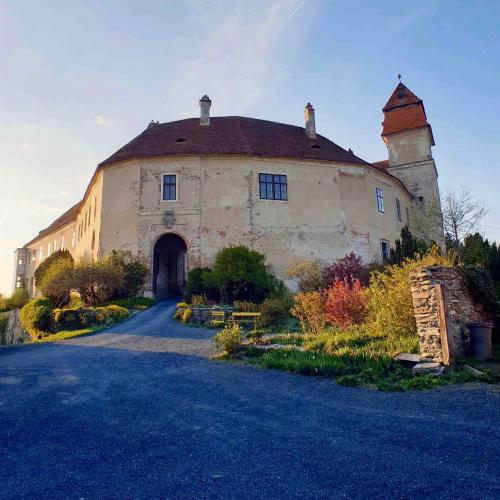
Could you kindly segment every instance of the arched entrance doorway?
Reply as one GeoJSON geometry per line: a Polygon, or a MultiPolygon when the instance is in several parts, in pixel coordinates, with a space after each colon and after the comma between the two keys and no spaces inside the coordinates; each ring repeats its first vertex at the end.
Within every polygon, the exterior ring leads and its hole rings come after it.
{"type": "Polygon", "coordinates": [[[184,287],[185,275],[185,257],[187,249],[186,244],[182,238],[175,234],[165,234],[156,242],[153,252],[153,281],[152,286],[157,300],[162,300],[166,298],[182,295],[184,287]]]}

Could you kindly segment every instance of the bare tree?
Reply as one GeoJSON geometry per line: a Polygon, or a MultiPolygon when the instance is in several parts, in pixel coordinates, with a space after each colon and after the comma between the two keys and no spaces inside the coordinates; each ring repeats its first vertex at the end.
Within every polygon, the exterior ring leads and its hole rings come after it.
{"type": "Polygon", "coordinates": [[[443,222],[445,233],[454,241],[458,243],[462,241],[465,236],[476,230],[477,226],[482,218],[488,213],[488,210],[480,201],[476,200],[468,189],[463,188],[460,193],[447,189],[442,198],[442,206],[443,222]]]}

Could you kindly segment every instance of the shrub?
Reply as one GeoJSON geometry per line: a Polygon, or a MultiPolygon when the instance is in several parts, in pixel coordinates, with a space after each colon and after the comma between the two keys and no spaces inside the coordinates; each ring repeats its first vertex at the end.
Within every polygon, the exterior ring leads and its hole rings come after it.
{"type": "Polygon", "coordinates": [[[252,302],[246,301],[234,301],[233,305],[234,311],[239,312],[255,312],[259,310],[258,306],[252,302]]]}
{"type": "Polygon", "coordinates": [[[290,310],[293,305],[293,300],[289,298],[285,299],[274,299],[266,299],[260,306],[260,311],[261,315],[260,320],[262,326],[267,327],[281,327],[287,319],[291,317],[290,310]]]}
{"type": "Polygon", "coordinates": [[[0,344],[2,344],[2,345],[6,343],[6,337],[5,335],[7,327],[8,322],[8,318],[6,317],[0,317],[0,344]]]}
{"type": "Polygon", "coordinates": [[[54,252],[43,261],[36,269],[34,274],[36,287],[38,288],[43,279],[44,275],[52,266],[55,262],[65,261],[69,263],[73,266],[74,264],[74,260],[71,254],[68,250],[59,250],[54,252]]]}
{"type": "Polygon", "coordinates": [[[40,338],[47,334],[50,327],[51,315],[51,306],[49,300],[44,298],[40,298],[31,301],[24,305],[20,312],[20,324],[33,340],[34,339],[40,338]]]}
{"type": "Polygon", "coordinates": [[[192,306],[199,306],[197,307],[204,306],[208,301],[207,296],[204,294],[196,295],[198,294],[193,294],[190,301],[192,306]]]}
{"type": "Polygon", "coordinates": [[[334,281],[331,287],[324,291],[326,305],[326,315],[329,322],[336,326],[345,328],[352,325],[361,323],[365,320],[367,312],[366,303],[366,295],[360,284],[359,280],[355,279],[350,287],[345,281],[334,281]]]}
{"type": "Polygon", "coordinates": [[[294,305],[291,310],[291,314],[300,321],[302,331],[317,334],[321,333],[325,328],[327,321],[325,307],[325,302],[323,293],[319,291],[312,292],[300,293],[294,297],[294,305]]]}
{"type": "Polygon", "coordinates": [[[188,323],[192,314],[192,310],[193,309],[187,308],[183,310],[182,315],[182,322],[184,323],[188,323]]]}
{"type": "Polygon", "coordinates": [[[142,297],[135,297],[133,298],[115,299],[103,305],[116,305],[130,309],[146,309],[155,305],[155,300],[150,298],[142,297]]]}
{"type": "Polygon", "coordinates": [[[206,295],[208,299],[219,301],[219,291],[213,280],[213,274],[211,269],[206,267],[202,268],[199,268],[195,268],[188,272],[185,290],[185,300],[190,301],[193,295],[206,295]]]}
{"type": "Polygon", "coordinates": [[[218,353],[224,353],[228,355],[235,354],[239,349],[241,345],[242,338],[242,334],[239,325],[233,325],[233,326],[225,328],[215,335],[212,339],[212,343],[214,350],[218,353]]]}
{"type": "Polygon", "coordinates": [[[362,283],[366,281],[366,274],[362,265],[361,257],[356,255],[353,251],[325,268],[323,275],[324,286],[328,287],[335,281],[343,281],[350,285],[356,278],[362,283]]]}
{"type": "Polygon", "coordinates": [[[0,297],[0,312],[6,311],[14,309],[18,309],[24,306],[29,300],[29,296],[27,292],[24,288],[16,290],[12,296],[7,298],[0,297]]]}
{"type": "Polygon", "coordinates": [[[182,320],[183,315],[184,311],[185,310],[189,308],[188,304],[184,302],[181,302],[176,305],[176,309],[175,311],[172,319],[177,320],[182,320]]]}
{"type": "Polygon", "coordinates": [[[305,261],[297,263],[288,268],[287,273],[288,277],[296,282],[300,292],[309,292],[323,288],[323,278],[324,266],[321,260],[317,259],[312,261],[305,261]]]}
{"type": "Polygon", "coordinates": [[[262,301],[269,292],[271,280],[265,265],[265,256],[244,246],[235,246],[221,249],[216,255],[213,272],[213,283],[216,284],[220,292],[221,299],[227,303],[231,303],[235,300],[248,300],[258,302],[262,301]]]}
{"type": "Polygon", "coordinates": [[[438,248],[434,246],[423,256],[418,255],[413,259],[405,259],[401,264],[388,266],[382,272],[376,271],[371,274],[369,286],[367,290],[368,312],[367,320],[370,324],[370,328],[377,334],[385,335],[391,338],[416,337],[416,324],[414,315],[409,274],[412,270],[422,267],[434,265],[450,266],[454,263],[450,258],[442,256],[438,248]]]}
{"type": "Polygon", "coordinates": [[[124,282],[123,270],[107,261],[100,261],[96,262],[83,262],[76,265],[74,273],[74,282],[75,288],[79,293],[84,304],[91,306],[95,306],[110,299],[115,291],[121,288],[124,282]]]}
{"type": "Polygon", "coordinates": [[[123,284],[113,292],[112,298],[131,298],[135,297],[143,287],[145,279],[148,274],[149,270],[141,261],[134,257],[130,251],[118,251],[114,250],[106,257],[106,261],[113,267],[121,269],[123,276],[123,284]]]}
{"type": "Polygon", "coordinates": [[[61,258],[54,261],[51,266],[46,269],[39,281],[37,287],[51,302],[54,307],[60,308],[66,305],[70,302],[70,293],[74,285],[74,263],[70,260],[65,258],[61,258]]]}
{"type": "Polygon", "coordinates": [[[129,312],[126,308],[116,305],[112,305],[106,306],[106,310],[110,316],[113,320],[114,321],[119,321],[128,317],[129,317],[129,312]]]}
{"type": "Polygon", "coordinates": [[[71,309],[67,308],[65,309],[54,309],[52,312],[52,318],[55,330],[73,330],[81,328],[83,325],[87,324],[87,320],[84,317],[84,309],[71,309]]]}

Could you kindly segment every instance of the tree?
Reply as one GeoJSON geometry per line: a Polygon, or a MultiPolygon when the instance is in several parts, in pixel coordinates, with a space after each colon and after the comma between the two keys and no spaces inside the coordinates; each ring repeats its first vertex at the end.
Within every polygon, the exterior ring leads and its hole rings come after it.
{"type": "Polygon", "coordinates": [[[456,243],[462,242],[465,236],[473,231],[477,226],[483,217],[488,213],[488,209],[475,199],[467,188],[462,188],[461,192],[457,193],[448,189],[446,190],[442,199],[442,204],[443,222],[445,233],[456,243]]]}
{"type": "Polygon", "coordinates": [[[105,260],[96,262],[80,262],[75,266],[74,275],[74,287],[80,294],[82,301],[89,306],[96,306],[108,300],[112,297],[113,293],[123,287],[124,281],[124,274],[122,269],[105,260]]]}
{"type": "Polygon", "coordinates": [[[476,233],[465,236],[463,244],[459,250],[459,254],[461,255],[462,261],[466,266],[472,266],[489,267],[490,261],[491,248],[488,240],[484,240],[480,234],[476,232],[476,233]]]}
{"type": "Polygon", "coordinates": [[[38,288],[40,283],[42,280],[44,275],[51,266],[56,262],[61,260],[65,260],[71,262],[71,264],[74,264],[74,260],[71,254],[68,250],[58,250],[53,253],[42,262],[35,271],[34,275],[35,279],[35,284],[38,288]]]}
{"type": "Polygon", "coordinates": [[[145,265],[132,255],[131,251],[120,251],[112,250],[106,259],[111,265],[121,269],[123,273],[123,286],[116,290],[113,294],[113,299],[118,298],[136,297],[142,288],[146,277],[149,271],[145,265]]]}
{"type": "Polygon", "coordinates": [[[74,266],[72,260],[63,258],[54,261],[50,267],[43,273],[41,281],[38,284],[38,288],[46,298],[47,297],[55,308],[61,308],[68,304],[70,300],[70,293],[74,286],[74,266]]]}
{"type": "Polygon", "coordinates": [[[265,256],[244,246],[235,246],[221,249],[216,256],[212,275],[213,281],[219,288],[222,300],[232,303],[235,300],[248,300],[256,302],[261,302],[270,290],[270,278],[265,265],[265,256]]]}
{"type": "Polygon", "coordinates": [[[412,234],[406,225],[401,231],[401,238],[395,241],[395,248],[390,250],[390,258],[389,260],[390,264],[398,264],[407,258],[413,258],[417,253],[422,254],[426,253],[428,248],[426,243],[421,240],[417,240],[412,234]]]}
{"type": "Polygon", "coordinates": [[[312,261],[305,261],[297,263],[290,267],[287,271],[287,276],[296,282],[300,292],[308,292],[321,289],[323,284],[323,274],[324,266],[321,260],[317,259],[312,261]]]}
{"type": "Polygon", "coordinates": [[[488,267],[489,267],[492,277],[496,281],[500,281],[500,250],[496,243],[497,242],[492,242],[491,248],[488,267]]]}

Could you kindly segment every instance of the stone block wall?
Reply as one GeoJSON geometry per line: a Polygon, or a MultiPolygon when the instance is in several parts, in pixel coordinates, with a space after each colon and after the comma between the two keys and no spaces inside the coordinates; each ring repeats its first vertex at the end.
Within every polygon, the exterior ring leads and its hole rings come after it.
{"type": "Polygon", "coordinates": [[[438,362],[446,361],[446,346],[442,346],[442,339],[447,339],[449,354],[452,360],[457,356],[463,356],[467,351],[469,344],[469,334],[465,323],[489,320],[488,316],[481,305],[475,304],[459,272],[454,268],[438,266],[431,266],[412,271],[410,275],[412,295],[420,347],[420,353],[422,357],[438,362]]]}
{"type": "Polygon", "coordinates": [[[0,345],[6,345],[22,343],[29,341],[29,336],[23,329],[20,324],[19,317],[19,310],[13,310],[1,314],[0,316],[7,319],[5,330],[1,332],[0,339],[0,345]]]}

